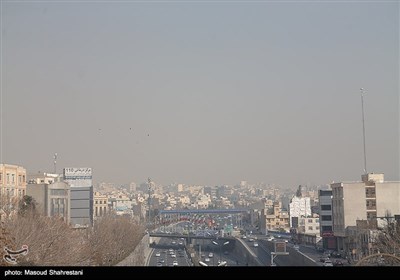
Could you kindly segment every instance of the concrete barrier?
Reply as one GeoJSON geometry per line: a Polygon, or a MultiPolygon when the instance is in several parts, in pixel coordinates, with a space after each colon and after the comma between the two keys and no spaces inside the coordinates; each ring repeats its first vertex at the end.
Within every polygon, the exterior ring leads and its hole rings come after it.
{"type": "Polygon", "coordinates": [[[242,239],[236,238],[235,246],[233,250],[233,253],[239,257],[242,261],[241,265],[246,266],[263,266],[263,264],[262,263],[254,253],[242,239]]]}
{"type": "MultiPolygon", "coordinates": [[[[136,247],[134,251],[126,258],[117,264],[116,266],[148,266],[150,259],[152,253],[154,249],[149,246],[150,242],[150,238],[148,234],[145,234],[142,239],[136,247]]],[[[152,237],[152,241],[157,241],[158,238],[152,237]]]]}

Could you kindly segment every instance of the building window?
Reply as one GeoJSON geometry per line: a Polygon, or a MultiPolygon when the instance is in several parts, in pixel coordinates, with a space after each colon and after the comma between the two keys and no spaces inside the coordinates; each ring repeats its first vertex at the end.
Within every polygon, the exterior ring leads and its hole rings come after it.
{"type": "Polygon", "coordinates": [[[330,215],[322,215],[321,218],[322,221],[331,221],[332,220],[332,216],[330,215]]]}
{"type": "Polygon", "coordinates": [[[25,180],[25,175],[22,176],[23,180],[23,183],[27,182],[25,181],[26,179],[25,180]]]}
{"type": "Polygon", "coordinates": [[[11,183],[10,182],[10,174],[8,173],[6,174],[7,180],[7,184],[11,183]]]}
{"type": "Polygon", "coordinates": [[[331,232],[332,230],[332,226],[322,226],[322,232],[331,232]]]}
{"type": "Polygon", "coordinates": [[[371,187],[367,188],[366,189],[366,197],[369,198],[374,198],[376,197],[375,192],[375,188],[369,188],[371,187]]]}
{"type": "Polygon", "coordinates": [[[326,211],[332,210],[332,209],[331,205],[321,205],[321,210],[328,210],[326,211]]]}
{"type": "Polygon", "coordinates": [[[2,173],[0,173],[0,182],[2,182],[2,173]]]}
{"type": "Polygon", "coordinates": [[[310,226],[309,225],[308,230],[313,230],[313,228],[314,227],[310,226]]]}
{"type": "Polygon", "coordinates": [[[378,216],[376,216],[376,212],[368,212],[367,215],[367,219],[374,219],[378,216]]]}
{"type": "Polygon", "coordinates": [[[308,219],[308,223],[312,223],[314,221],[312,219],[308,219]]]}

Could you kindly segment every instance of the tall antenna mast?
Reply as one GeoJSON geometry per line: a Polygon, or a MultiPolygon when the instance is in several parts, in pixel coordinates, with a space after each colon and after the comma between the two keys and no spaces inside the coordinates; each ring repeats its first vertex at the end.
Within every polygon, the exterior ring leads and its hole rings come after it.
{"type": "Polygon", "coordinates": [[[363,98],[365,94],[365,92],[364,88],[360,88],[361,95],[361,99],[362,115],[363,134],[363,140],[364,158],[364,174],[367,174],[367,166],[366,149],[365,130],[365,126],[364,111],[364,105],[363,98]]]}
{"type": "Polygon", "coordinates": [[[151,183],[152,183],[150,178],[148,178],[148,212],[149,210],[148,217],[148,227],[150,227],[151,217],[151,183]]]}
{"type": "Polygon", "coordinates": [[[57,153],[55,153],[54,156],[54,174],[57,174],[56,163],[57,165],[57,153]]]}

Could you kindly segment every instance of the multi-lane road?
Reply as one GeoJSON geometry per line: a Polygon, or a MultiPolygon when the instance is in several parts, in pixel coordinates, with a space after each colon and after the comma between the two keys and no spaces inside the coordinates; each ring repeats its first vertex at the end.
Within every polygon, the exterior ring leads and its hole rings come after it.
{"type": "Polygon", "coordinates": [[[157,245],[156,244],[154,249],[150,257],[149,266],[160,266],[158,267],[167,266],[171,267],[176,266],[190,266],[192,265],[189,257],[188,257],[183,245],[183,241],[182,240],[167,238],[161,238],[157,245]]]}

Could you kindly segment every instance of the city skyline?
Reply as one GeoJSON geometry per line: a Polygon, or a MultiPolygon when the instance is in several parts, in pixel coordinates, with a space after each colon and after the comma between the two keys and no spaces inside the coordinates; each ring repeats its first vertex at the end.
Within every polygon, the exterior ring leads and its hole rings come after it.
{"type": "Polygon", "coordinates": [[[26,168],[29,173],[53,171],[53,154],[58,153],[57,172],[66,167],[92,167],[94,182],[141,183],[149,177],[160,184],[179,183],[199,185],[234,185],[241,181],[269,183],[294,188],[300,185],[321,185],[339,181],[358,181],[363,171],[363,151],[360,88],[365,88],[364,102],[368,172],[385,173],[385,180],[392,181],[399,180],[399,3],[344,2],[217,2],[121,2],[117,3],[97,2],[3,2],[1,12],[2,35],[1,134],[1,163],[17,164],[26,168]]]}

